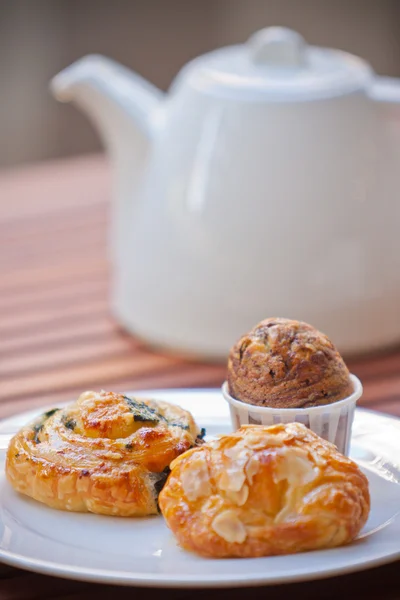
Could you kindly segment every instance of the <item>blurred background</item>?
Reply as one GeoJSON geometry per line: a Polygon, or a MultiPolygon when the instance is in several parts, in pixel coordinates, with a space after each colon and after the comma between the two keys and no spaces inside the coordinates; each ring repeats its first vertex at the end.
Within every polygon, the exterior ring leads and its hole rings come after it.
{"type": "Polygon", "coordinates": [[[0,127],[2,142],[0,146],[0,168],[91,152],[101,149],[99,138],[85,116],[72,106],[59,104],[48,94],[48,83],[52,76],[75,60],[88,53],[102,53],[132,68],[161,88],[167,90],[173,78],[185,63],[199,54],[220,46],[244,41],[256,30],[269,25],[282,25],[297,29],[310,43],[335,47],[357,54],[368,60],[379,74],[400,75],[400,0],[112,0],[0,0],[0,62],[1,82],[0,127]]]}
{"type": "MultiPolygon", "coordinates": [[[[0,136],[0,418],[24,408],[64,401],[86,389],[126,390],[152,388],[220,386],[225,376],[225,362],[206,364],[161,353],[129,334],[112,313],[110,297],[114,274],[106,244],[112,207],[112,173],[97,132],[83,112],[73,105],[58,103],[48,91],[52,77],[85,54],[99,53],[122,63],[165,91],[184,64],[201,54],[221,46],[245,42],[255,31],[275,24],[295,29],[311,44],[341,49],[365,58],[379,75],[400,76],[400,0],[0,0],[0,136]]],[[[316,287],[338,306],[324,313],[328,321],[342,322],[351,335],[361,321],[368,324],[357,333],[391,341],[399,327],[400,263],[398,180],[400,125],[398,109],[388,107],[388,145],[377,155],[383,167],[384,187],[370,202],[365,200],[370,180],[380,181],[381,172],[369,166],[375,139],[369,139],[368,123],[361,125],[361,152],[345,149],[349,162],[337,162],[350,188],[327,184],[309,203],[309,193],[298,211],[313,228],[311,238],[299,238],[301,249],[318,242],[320,251],[308,253],[304,277],[302,269],[286,279],[297,288],[294,294],[286,294],[284,285],[275,285],[276,292],[297,302],[316,287]],[[333,232],[329,239],[320,232],[319,223],[333,232]],[[315,205],[318,209],[308,219],[304,210],[315,205]],[[335,279],[352,281],[350,286],[336,285],[335,279]],[[364,156],[368,166],[361,174],[364,156]],[[357,218],[348,218],[351,209],[357,218]]],[[[365,384],[364,404],[400,415],[400,347],[386,359],[383,354],[370,362],[351,360],[351,369],[365,384]]],[[[148,290],[153,284],[161,320],[165,314],[164,297],[158,293],[158,279],[149,268],[148,290]]],[[[336,339],[337,328],[323,325],[309,312],[305,315],[283,314],[308,320],[336,339]]],[[[226,294],[216,309],[228,307],[235,328],[234,295],[226,294]]],[[[233,276],[227,260],[226,276],[240,291],[241,281],[233,276]]],[[[304,170],[315,192],[314,167],[304,170]]],[[[280,252],[275,260],[266,261],[279,275],[280,252]]],[[[262,187],[253,202],[265,206],[262,187]]],[[[192,290],[181,298],[190,307],[192,290]]],[[[127,262],[143,255],[126,252],[127,262]]],[[[269,179],[265,199],[273,198],[269,179]]],[[[266,308],[260,319],[270,314],[266,299],[266,308]]],[[[320,298],[313,305],[319,315],[320,298]]],[[[387,130],[383,119],[379,135],[387,130]]],[[[267,243],[269,235],[255,238],[267,243]]],[[[203,244],[209,258],[211,245],[203,244]]],[[[219,212],[226,227],[225,210],[219,212]]],[[[157,256],[154,249],[143,256],[157,256]]],[[[283,187],[276,185],[281,198],[283,187]]],[[[189,222],[196,224],[197,214],[189,222]]],[[[222,252],[213,255],[225,259],[222,252]]]]}

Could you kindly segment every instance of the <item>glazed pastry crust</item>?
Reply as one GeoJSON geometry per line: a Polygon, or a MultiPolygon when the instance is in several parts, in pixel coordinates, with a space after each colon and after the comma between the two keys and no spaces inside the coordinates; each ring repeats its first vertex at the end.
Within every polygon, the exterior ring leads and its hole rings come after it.
{"type": "Polygon", "coordinates": [[[225,435],[216,441],[188,451],[171,464],[171,473],[159,499],[160,507],[168,525],[183,548],[207,557],[254,557],[293,553],[342,545],[354,539],[366,522],[370,507],[368,480],[355,463],[338,452],[335,446],[325,441],[301,424],[294,423],[269,427],[246,425],[231,435],[225,435]]]}
{"type": "Polygon", "coordinates": [[[143,516],[158,513],[158,493],[166,479],[171,461],[179,455],[195,445],[198,429],[190,413],[177,406],[164,402],[145,399],[133,399],[110,392],[86,392],[73,404],[64,409],[53,409],[22,429],[12,439],[7,452],[6,471],[8,479],[17,491],[56,509],[121,516],[143,516]]]}
{"type": "Polygon", "coordinates": [[[227,380],[230,396],[249,404],[280,408],[298,408],[329,404],[345,398],[354,391],[348,370],[340,354],[327,336],[306,323],[282,318],[270,318],[261,322],[233,346],[229,355],[227,380]]]}

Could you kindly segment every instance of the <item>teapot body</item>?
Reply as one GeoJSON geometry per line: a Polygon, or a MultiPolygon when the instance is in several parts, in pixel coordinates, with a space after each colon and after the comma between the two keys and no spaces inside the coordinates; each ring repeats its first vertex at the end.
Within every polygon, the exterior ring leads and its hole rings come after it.
{"type": "Polygon", "coordinates": [[[342,353],[365,352],[400,342],[400,253],[398,183],[400,160],[400,81],[377,77],[363,60],[338,50],[309,46],[299,34],[284,28],[268,28],[255,33],[245,44],[219,49],[195,59],[183,68],[166,95],[138,75],[103,57],[85,57],[53,78],[52,90],[61,101],[75,101],[87,112],[100,131],[113,165],[115,184],[111,242],[113,269],[112,305],[115,316],[126,328],[155,345],[195,355],[224,359],[232,343],[255,323],[270,315],[307,320],[334,339],[342,353]]]}
{"type": "Polygon", "coordinates": [[[209,357],[225,357],[230,346],[241,334],[267,315],[288,316],[308,321],[334,337],[343,353],[367,350],[400,338],[400,322],[393,328],[397,310],[394,297],[382,316],[381,294],[394,279],[390,264],[383,266],[381,258],[385,242],[377,232],[389,209],[381,197],[379,211],[377,205],[382,172],[381,160],[384,138],[377,108],[363,90],[315,101],[285,102],[258,102],[221,95],[216,97],[187,86],[178,86],[166,99],[165,118],[154,145],[138,203],[129,224],[124,256],[115,267],[113,312],[130,330],[156,345],[209,357]]]}

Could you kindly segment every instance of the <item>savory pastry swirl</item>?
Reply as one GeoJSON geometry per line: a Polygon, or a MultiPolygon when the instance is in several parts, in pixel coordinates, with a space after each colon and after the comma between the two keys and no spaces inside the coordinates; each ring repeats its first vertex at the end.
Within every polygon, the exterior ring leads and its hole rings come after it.
{"type": "Polygon", "coordinates": [[[190,413],[175,405],[159,401],[129,398],[119,394],[103,392],[84,392],[75,403],[63,409],[55,409],[46,413],[17,433],[11,441],[7,452],[6,469],[7,477],[16,490],[54,508],[68,510],[120,516],[143,516],[158,513],[158,495],[168,475],[171,461],[200,441],[205,432],[200,433],[190,413]]]}
{"type": "Polygon", "coordinates": [[[221,436],[218,440],[188,451],[171,464],[171,473],[159,499],[162,514],[182,547],[207,557],[253,557],[292,553],[341,545],[353,540],[367,520],[370,506],[368,480],[354,462],[340,454],[334,445],[325,441],[300,423],[274,425],[270,427],[247,425],[230,435],[221,436]]]}

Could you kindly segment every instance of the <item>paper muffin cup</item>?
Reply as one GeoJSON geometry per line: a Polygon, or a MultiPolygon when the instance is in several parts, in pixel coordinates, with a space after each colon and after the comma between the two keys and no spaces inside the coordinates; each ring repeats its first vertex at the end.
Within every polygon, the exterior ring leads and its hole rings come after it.
{"type": "Polygon", "coordinates": [[[353,393],[344,399],[330,404],[306,408],[291,408],[285,409],[260,406],[245,403],[234,398],[229,394],[227,381],[223,384],[222,389],[223,396],[229,405],[232,424],[235,430],[246,424],[255,424],[268,426],[280,423],[301,422],[322,438],[336,445],[339,451],[344,455],[348,455],[350,443],[353,419],[357,400],[362,396],[363,390],[360,380],[355,375],[350,375],[353,386],[353,393]]]}

